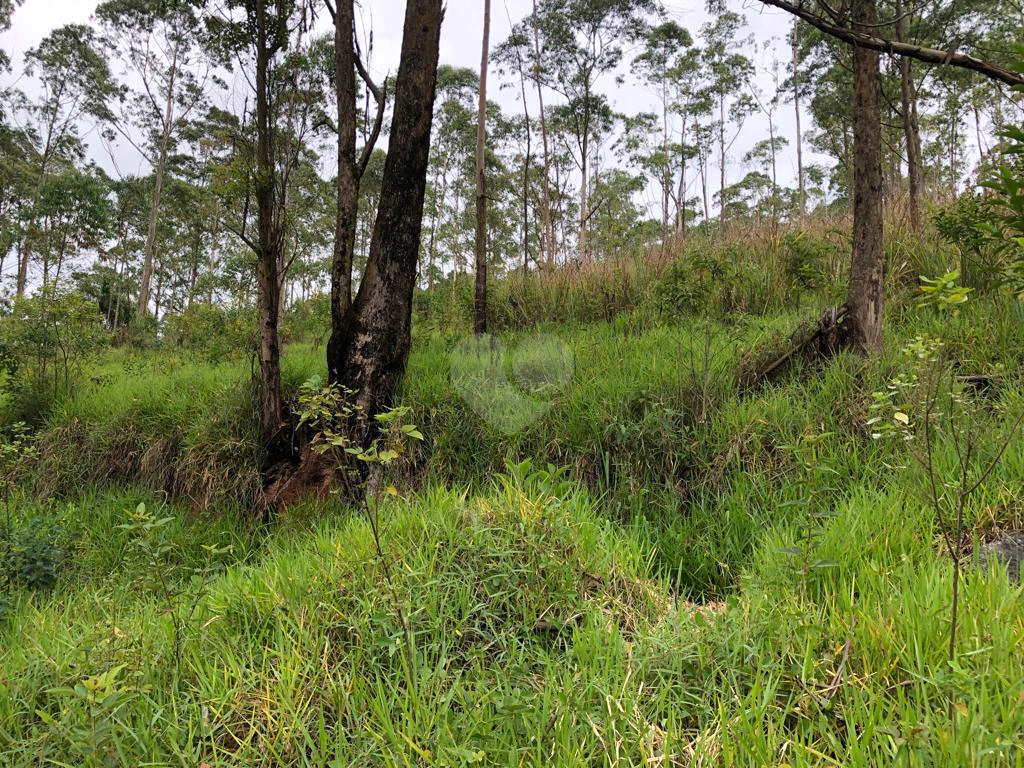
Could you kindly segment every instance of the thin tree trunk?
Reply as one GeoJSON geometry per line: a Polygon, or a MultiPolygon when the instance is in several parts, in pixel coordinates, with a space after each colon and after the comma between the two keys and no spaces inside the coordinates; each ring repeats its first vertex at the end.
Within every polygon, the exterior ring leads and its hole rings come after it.
{"type": "Polygon", "coordinates": [[[169,149],[170,140],[173,127],[174,110],[175,83],[177,72],[177,64],[180,45],[180,41],[175,43],[169,75],[168,86],[158,159],[154,172],[154,187],[147,231],[143,269],[140,281],[137,311],[140,316],[148,314],[149,293],[154,267],[161,196],[169,149]]]}
{"type": "MultiPolygon", "coordinates": [[[[546,240],[546,245],[543,249],[547,257],[548,264],[555,264],[555,238],[552,221],[550,187],[550,164],[549,145],[546,116],[544,108],[543,89],[538,72],[534,72],[534,80],[536,84],[538,100],[543,149],[543,176],[542,181],[543,195],[542,218],[542,238],[546,240]]],[[[537,2],[533,0],[533,13],[534,59],[539,62],[541,53],[539,37],[539,31],[536,24],[537,10],[537,2]]]]}
{"type": "Polygon", "coordinates": [[[668,237],[669,223],[670,187],[672,174],[670,164],[668,120],[668,102],[667,89],[663,82],[662,89],[663,129],[663,151],[664,165],[661,176],[662,194],[662,240],[663,246],[668,237]]]}
{"type": "Polygon", "coordinates": [[[578,246],[579,258],[581,262],[585,259],[587,252],[587,228],[588,214],[587,210],[589,201],[588,195],[589,191],[588,164],[589,142],[589,108],[585,107],[584,132],[580,143],[581,157],[581,177],[579,223],[578,246]]]}
{"type": "Polygon", "coordinates": [[[796,152],[798,179],[799,213],[801,220],[806,212],[806,192],[804,170],[802,159],[802,139],[800,99],[799,64],[799,20],[795,19],[792,34],[792,74],[794,94],[794,99],[796,152]]]}
{"type": "Polygon", "coordinates": [[[486,119],[486,93],[489,46],[490,16],[491,0],[484,0],[484,17],[479,92],[476,155],[476,208],[474,332],[479,335],[487,331],[487,207],[485,165],[486,119]]]}
{"type": "Polygon", "coordinates": [[[278,267],[284,242],[276,206],[277,201],[274,132],[269,78],[273,52],[270,47],[278,43],[268,40],[266,0],[255,0],[256,30],[256,118],[257,140],[256,156],[257,170],[254,187],[257,210],[257,277],[259,323],[260,407],[261,424],[265,443],[270,443],[280,429],[283,419],[283,402],[281,389],[279,325],[280,285],[278,267]]]}
{"type": "Polygon", "coordinates": [[[724,228],[726,203],[726,157],[725,134],[725,114],[724,107],[725,99],[724,94],[719,96],[719,110],[720,114],[719,125],[720,169],[720,209],[719,220],[720,228],[724,228]]]}
{"type": "Polygon", "coordinates": [[[354,51],[354,0],[338,0],[335,16],[335,86],[337,106],[337,173],[336,188],[337,200],[334,247],[331,265],[331,334],[326,350],[329,383],[335,384],[340,382],[344,351],[339,344],[345,333],[344,325],[351,305],[352,273],[358,210],[359,182],[356,149],[356,91],[354,51]]]}
{"type": "MultiPolygon", "coordinates": [[[[871,49],[854,46],[854,150],[853,249],[847,301],[848,341],[862,353],[877,353],[882,347],[883,273],[883,193],[879,54],[871,49]]],[[[877,23],[876,0],[856,0],[852,10],[855,27],[872,31],[877,23]]]]}
{"type": "MultiPolygon", "coordinates": [[[[524,279],[528,273],[530,256],[529,251],[529,175],[532,157],[532,134],[526,89],[526,78],[520,53],[520,49],[515,47],[519,72],[525,124],[526,149],[523,168],[522,185],[523,207],[522,234],[523,262],[523,273],[524,279]]],[[[540,249],[540,258],[544,260],[544,253],[546,232],[542,232],[539,239],[540,249]]]]}

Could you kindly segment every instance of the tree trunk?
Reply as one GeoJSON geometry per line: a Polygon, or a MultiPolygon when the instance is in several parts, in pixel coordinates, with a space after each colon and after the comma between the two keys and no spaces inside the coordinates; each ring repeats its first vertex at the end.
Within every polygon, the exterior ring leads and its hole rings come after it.
{"type": "Polygon", "coordinates": [[[340,383],[344,352],[339,344],[345,335],[344,326],[351,304],[352,271],[358,209],[359,183],[356,150],[356,92],[354,50],[354,4],[352,0],[338,0],[335,16],[335,84],[337,107],[337,202],[334,246],[331,269],[331,334],[326,350],[329,383],[340,383]]]}
{"type": "Polygon", "coordinates": [[[720,114],[719,127],[720,171],[720,204],[719,221],[720,229],[724,229],[726,204],[726,156],[725,133],[725,109],[724,111],[725,98],[725,94],[719,94],[719,110],[720,114]]]}
{"type": "Polygon", "coordinates": [[[260,414],[264,443],[272,442],[283,422],[280,362],[279,324],[280,284],[278,269],[284,242],[282,227],[276,208],[277,198],[274,144],[274,127],[271,113],[270,72],[274,44],[268,38],[267,0],[255,0],[256,52],[256,129],[257,133],[256,170],[254,188],[257,210],[256,274],[258,294],[260,389],[260,414]]]}
{"type": "Polygon", "coordinates": [[[482,49],[480,74],[476,154],[476,208],[474,332],[478,335],[485,333],[487,329],[487,208],[485,164],[486,120],[486,95],[489,43],[490,17],[491,0],[484,0],[484,16],[482,49]]]}
{"type": "MultiPolygon", "coordinates": [[[[854,152],[853,249],[847,303],[848,342],[861,353],[880,352],[882,345],[883,274],[883,199],[881,115],[880,111],[881,89],[878,52],[855,45],[854,50],[854,152]]],[[[876,0],[857,0],[853,5],[853,20],[857,29],[874,30],[877,23],[876,0]]]]}
{"type": "Polygon", "coordinates": [[[587,231],[588,214],[587,210],[589,202],[588,156],[589,152],[589,106],[585,109],[584,132],[580,143],[581,157],[581,176],[580,199],[578,244],[578,251],[580,262],[585,260],[588,247],[586,229],[587,231]]]}
{"type": "Polygon", "coordinates": [[[390,145],[383,173],[379,206],[366,271],[349,312],[340,346],[344,353],[341,381],[356,393],[356,401],[371,417],[390,405],[409,355],[412,304],[423,212],[442,15],[442,0],[408,0],[395,96],[390,145]]]}
{"type": "MultiPolygon", "coordinates": [[[[555,261],[555,238],[551,213],[549,144],[546,117],[544,109],[543,90],[539,74],[535,71],[534,78],[536,84],[543,149],[543,173],[542,184],[543,196],[542,219],[542,241],[547,241],[541,248],[547,256],[548,264],[553,265],[555,261]]],[[[539,32],[536,22],[537,14],[537,2],[533,0],[533,7],[534,59],[539,62],[541,54],[539,32]]]]}
{"type": "Polygon", "coordinates": [[[174,88],[177,71],[177,64],[180,42],[175,44],[169,75],[168,86],[158,159],[154,172],[154,187],[147,231],[143,269],[140,281],[137,311],[141,317],[148,313],[149,296],[154,264],[162,189],[167,162],[171,134],[173,128],[174,88]]]}
{"type": "Polygon", "coordinates": [[[799,214],[802,219],[806,211],[806,192],[802,154],[802,142],[799,73],[799,21],[795,19],[792,34],[792,74],[794,94],[795,130],[798,183],[799,214]]]}

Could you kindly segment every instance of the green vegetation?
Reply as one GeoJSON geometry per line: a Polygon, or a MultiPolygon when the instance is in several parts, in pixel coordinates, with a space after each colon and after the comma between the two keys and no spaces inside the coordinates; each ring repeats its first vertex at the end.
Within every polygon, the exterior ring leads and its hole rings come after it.
{"type": "MultiPolygon", "coordinates": [[[[760,2],[797,17],[784,41],[776,18],[749,28],[742,3],[709,0],[704,11],[658,0],[536,0],[509,4],[490,51],[491,2],[485,2],[481,69],[465,67],[468,15],[445,19],[445,0],[407,0],[374,19],[367,2],[101,0],[86,20],[50,27],[0,64],[0,768],[152,766],[189,768],[847,766],[1024,766],[1024,282],[1024,60],[1020,2],[760,2]]],[[[0,29],[21,37],[45,2],[0,0],[0,29]]]]}
{"type": "MultiPolygon", "coordinates": [[[[830,301],[828,270],[811,286],[796,267],[779,279],[771,306],[742,314],[719,279],[695,318],[685,305],[665,305],[666,285],[700,285],[703,267],[688,254],[662,268],[596,271],[570,284],[535,282],[555,306],[609,293],[628,273],[633,299],[589,323],[569,326],[560,315],[508,324],[499,339],[508,355],[496,369],[542,409],[526,428],[509,433],[480,413],[452,386],[452,356],[462,337],[422,303],[395,431],[426,436],[391,477],[400,494],[372,502],[372,514],[312,495],[260,515],[263,458],[248,359],[210,363],[200,333],[150,350],[110,349],[85,360],[76,385],[57,398],[33,440],[11,430],[5,444],[0,702],[0,762],[4,765],[739,765],[1018,764],[1024,675],[1022,596],[1003,571],[971,568],[973,542],[1024,524],[1024,437],[1013,432],[1003,454],[998,439],[1024,408],[1023,307],[1010,290],[960,288],[950,253],[918,291],[892,272],[885,355],[867,361],[845,353],[827,362],[797,361],[769,383],[744,391],[737,386],[737,368],[782,344],[799,317],[830,301]],[[930,480],[956,488],[967,421],[978,467],[996,463],[964,505],[955,662],[948,658],[953,573],[946,543],[957,521],[931,503],[930,480]],[[985,376],[985,389],[954,386],[953,406],[931,411],[931,464],[918,463],[931,370],[985,376]],[[554,338],[573,375],[544,379],[545,348],[533,339],[554,338]]],[[[322,389],[323,353],[297,332],[284,357],[285,393],[329,446],[330,389],[322,389]]],[[[807,235],[763,252],[783,265],[828,252],[828,241],[807,235]]],[[[525,285],[515,275],[499,286],[493,307],[510,307],[525,285]]],[[[711,251],[703,263],[729,263],[727,251],[711,251]]]]}

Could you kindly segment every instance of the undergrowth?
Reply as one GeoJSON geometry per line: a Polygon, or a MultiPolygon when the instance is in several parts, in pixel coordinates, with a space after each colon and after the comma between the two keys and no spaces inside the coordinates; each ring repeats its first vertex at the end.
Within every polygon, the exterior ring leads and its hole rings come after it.
{"type": "MultiPolygon", "coordinates": [[[[106,350],[69,397],[56,399],[31,447],[5,466],[0,659],[0,765],[358,766],[1022,765],[1024,673],[1022,594],[999,567],[962,573],[956,663],[948,662],[951,568],[942,546],[949,533],[928,504],[931,479],[951,477],[958,464],[957,444],[939,439],[925,469],[904,440],[878,439],[871,406],[907,369],[900,349],[941,337],[951,376],[985,383],[967,393],[976,434],[996,434],[1024,405],[1024,307],[993,289],[975,296],[954,316],[916,301],[918,276],[941,277],[957,267],[956,255],[897,234],[887,245],[886,353],[869,361],[843,354],[827,362],[800,360],[757,390],[737,386],[737,367],[752,355],[782,347],[797,324],[838,303],[848,243],[837,222],[768,239],[737,232],[731,244],[700,241],[614,265],[588,266],[498,282],[492,305],[497,335],[484,347],[465,344],[466,287],[457,282],[418,299],[413,353],[398,398],[425,439],[415,483],[375,504],[376,518],[315,499],[279,509],[266,525],[251,515],[264,484],[249,361],[191,348],[203,334],[178,334],[174,349],[106,350]]],[[[963,509],[964,549],[1024,522],[1024,438],[1017,434],[963,509]]],[[[315,311],[295,318],[284,362],[289,398],[324,367],[315,311]]],[[[22,447],[22,432],[9,428],[0,445],[22,447]]]]}

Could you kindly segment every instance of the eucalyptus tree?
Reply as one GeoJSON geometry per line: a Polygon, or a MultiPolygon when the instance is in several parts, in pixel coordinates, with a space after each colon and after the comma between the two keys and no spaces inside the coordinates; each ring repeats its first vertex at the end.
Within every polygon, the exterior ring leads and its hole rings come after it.
{"type": "Polygon", "coordinates": [[[28,278],[30,260],[39,242],[39,194],[48,178],[54,172],[62,172],[84,157],[84,147],[80,133],[82,121],[90,118],[106,126],[112,121],[111,103],[123,97],[123,90],[114,82],[108,63],[98,49],[94,31],[88,26],[75,24],[57,28],[25,54],[25,73],[38,80],[40,92],[37,100],[24,103],[25,130],[33,145],[35,190],[20,241],[16,290],[18,297],[24,295],[28,278]]]}
{"type": "Polygon", "coordinates": [[[623,45],[642,36],[644,19],[658,10],[657,0],[540,0],[532,13],[513,28],[512,34],[515,39],[528,40],[535,34],[537,42],[533,48],[522,50],[534,79],[567,99],[561,110],[562,124],[570,126],[573,143],[571,147],[580,175],[578,235],[578,249],[581,257],[587,255],[586,228],[590,207],[587,203],[590,185],[591,154],[595,136],[607,121],[610,110],[606,97],[598,91],[598,80],[613,73],[623,58],[623,45]]]}
{"type": "Polygon", "coordinates": [[[310,62],[311,30],[314,19],[309,6],[301,0],[229,0],[222,7],[207,11],[205,18],[206,46],[224,65],[238,66],[255,103],[253,111],[240,122],[239,148],[247,162],[231,166],[240,177],[235,182],[245,191],[243,209],[238,221],[225,220],[225,224],[254,254],[257,292],[257,312],[259,320],[260,414],[264,440],[269,443],[281,437],[284,422],[280,362],[281,348],[279,330],[283,284],[290,265],[287,244],[292,222],[289,208],[290,180],[296,169],[306,158],[303,150],[318,123],[323,98],[322,83],[310,62]],[[255,205],[255,232],[250,230],[248,221],[250,196],[255,205]]]}
{"type": "Polygon", "coordinates": [[[137,304],[131,300],[131,285],[138,285],[134,278],[138,267],[138,256],[143,253],[147,228],[149,202],[151,195],[147,187],[148,179],[131,176],[110,181],[112,197],[110,224],[110,241],[102,258],[93,270],[100,275],[102,290],[98,292],[107,296],[107,305],[100,305],[105,317],[107,327],[113,329],[128,325],[134,317],[137,304]]]}
{"type": "Polygon", "coordinates": [[[442,265],[449,260],[454,271],[459,274],[465,269],[464,254],[468,252],[465,221],[473,193],[472,177],[475,146],[475,128],[472,105],[478,89],[478,74],[471,69],[440,65],[437,70],[437,98],[428,172],[430,183],[429,229],[426,241],[423,246],[427,270],[428,287],[432,287],[435,265],[440,261],[442,265]]]}
{"type": "MultiPolygon", "coordinates": [[[[632,69],[642,80],[653,85],[659,99],[661,143],[660,151],[649,151],[644,158],[637,157],[656,176],[661,192],[663,238],[669,234],[670,204],[674,198],[679,222],[680,197],[675,188],[675,164],[672,159],[678,156],[680,168],[680,184],[684,185],[686,149],[682,143],[673,145],[673,118],[679,114],[683,120],[679,133],[684,135],[692,101],[692,90],[690,86],[698,59],[690,32],[674,21],[664,21],[647,29],[642,42],[642,52],[633,59],[632,69]]],[[[627,134],[632,132],[627,126],[627,134]]]]}
{"type": "Polygon", "coordinates": [[[121,119],[113,124],[153,169],[154,179],[137,305],[139,314],[148,313],[164,181],[170,155],[176,145],[180,128],[205,102],[207,81],[210,71],[201,47],[198,2],[194,0],[106,0],[97,7],[95,14],[100,26],[105,47],[125,65],[129,82],[137,83],[125,105],[121,119]],[[140,129],[142,136],[136,136],[135,129],[140,129]]]}
{"type": "Polygon", "coordinates": [[[754,72],[753,61],[739,50],[743,42],[737,37],[745,22],[742,16],[730,11],[725,11],[718,14],[713,21],[702,26],[701,33],[703,62],[708,74],[707,90],[718,108],[718,117],[715,123],[718,139],[720,184],[719,189],[719,223],[725,222],[725,210],[728,202],[726,186],[729,148],[738,136],[744,120],[757,108],[746,87],[754,72]],[[730,121],[737,124],[737,130],[727,143],[727,127],[730,121]]]}
{"type": "Polygon", "coordinates": [[[63,268],[83,251],[99,252],[107,238],[110,220],[110,206],[107,186],[93,168],[86,171],[70,168],[61,173],[49,175],[41,182],[34,213],[39,224],[39,233],[35,246],[42,265],[42,286],[44,290],[59,283],[63,268]]]}
{"type": "Polygon", "coordinates": [[[37,182],[35,171],[35,155],[32,138],[25,130],[14,125],[9,125],[0,120],[0,275],[8,255],[17,247],[23,235],[22,223],[28,216],[37,182]]]}

